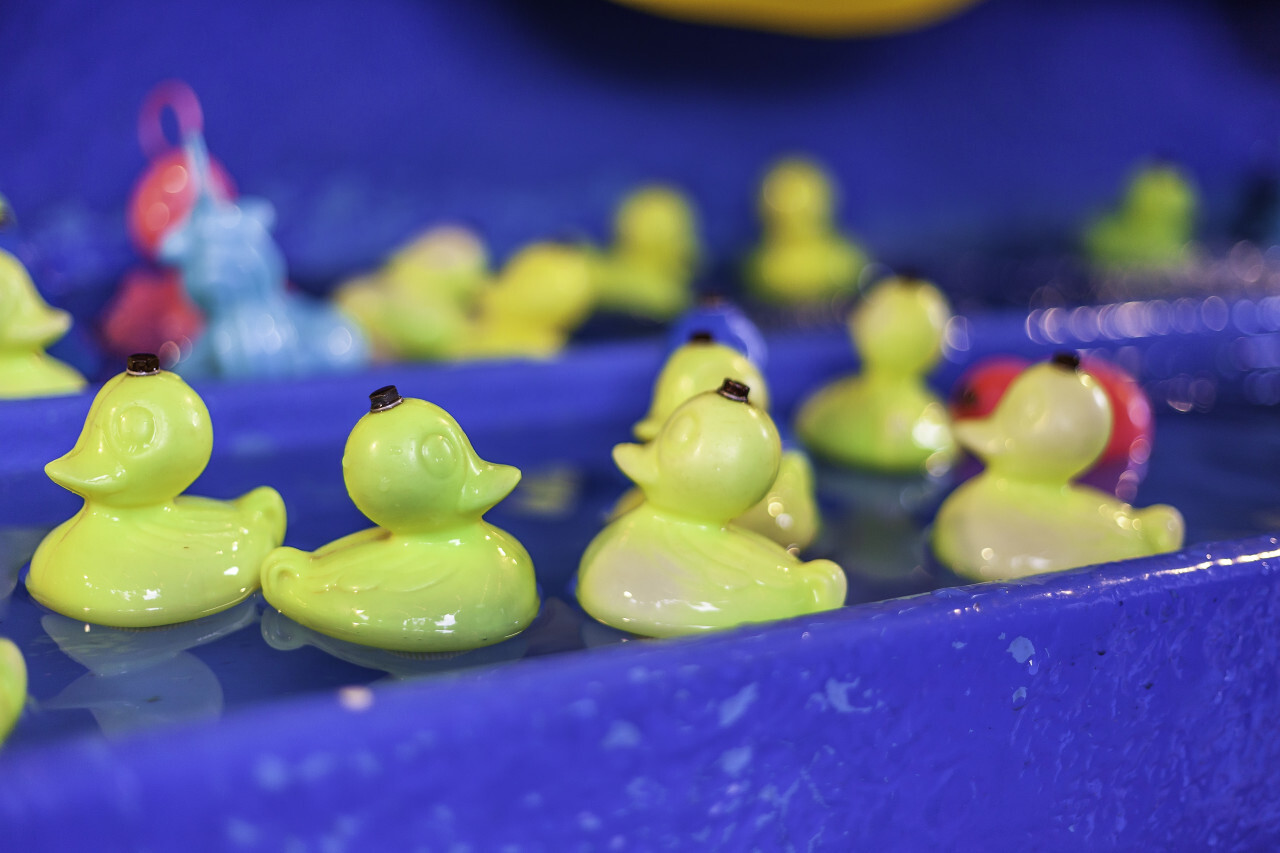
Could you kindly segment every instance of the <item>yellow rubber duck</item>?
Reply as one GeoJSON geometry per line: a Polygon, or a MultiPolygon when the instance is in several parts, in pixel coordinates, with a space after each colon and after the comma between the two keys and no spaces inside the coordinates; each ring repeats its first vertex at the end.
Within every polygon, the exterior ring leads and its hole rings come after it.
{"type": "Polygon", "coordinates": [[[763,301],[786,304],[811,303],[854,291],[867,258],[863,250],[838,232],[834,223],[835,190],[828,175],[814,162],[799,158],[788,158],[777,163],[767,174],[761,189],[760,212],[763,223],[763,241],[748,263],[746,279],[750,293],[763,301]]]}
{"type": "Polygon", "coordinates": [[[877,284],[850,316],[849,329],[862,363],[862,372],[824,386],[801,406],[795,426],[801,441],[818,456],[844,465],[893,473],[927,472],[934,475],[949,469],[957,453],[945,405],[925,384],[925,375],[938,362],[950,313],[947,301],[938,289],[921,279],[896,277],[877,284]]]}
{"type": "Polygon", "coordinates": [[[458,352],[470,331],[471,317],[488,273],[486,248],[474,233],[459,226],[445,225],[431,229],[394,254],[379,272],[344,283],[334,294],[335,304],[356,321],[374,347],[375,356],[383,360],[424,360],[449,358],[458,352]]]}
{"type": "Polygon", "coordinates": [[[700,254],[695,213],[689,199],[673,186],[651,185],[640,188],[627,196],[617,210],[614,223],[615,235],[613,246],[605,253],[594,258],[598,306],[602,309],[628,313],[660,321],[672,319],[689,308],[692,302],[692,281],[700,254]]]}
{"type": "Polygon", "coordinates": [[[213,434],[208,411],[199,396],[176,374],[160,370],[155,354],[130,355],[127,371],[108,381],[95,398],[78,441],[69,453],[45,465],[46,474],[56,483],[84,498],[82,509],[43,538],[33,557],[26,582],[29,592],[41,604],[71,618],[113,627],[140,628],[184,622],[224,610],[244,600],[258,588],[260,563],[283,539],[286,521],[284,502],[275,490],[262,486],[231,502],[179,495],[202,473],[211,455],[213,434]]]}
{"type": "Polygon", "coordinates": [[[476,317],[459,351],[462,356],[487,358],[506,357],[549,358],[561,352],[571,334],[589,315],[594,304],[594,286],[587,251],[578,247],[554,243],[536,243],[524,248],[509,260],[495,282],[480,293],[476,317]]]}
{"type": "Polygon", "coordinates": [[[539,601],[532,561],[518,539],[484,521],[482,515],[513,491],[521,476],[518,468],[481,461],[457,422],[441,408],[423,400],[401,397],[393,385],[371,393],[371,409],[350,432],[342,461],[345,484],[356,507],[378,526],[341,538],[311,553],[284,547],[272,553],[263,569],[263,591],[268,602],[294,621],[327,635],[363,645],[406,652],[446,652],[467,650],[500,642],[521,632],[538,613],[539,601]]]}
{"type": "Polygon", "coordinates": [[[8,639],[0,638],[0,743],[4,742],[16,724],[26,703],[28,679],[26,666],[22,654],[16,645],[8,639]]]}
{"type": "MultiPolygon", "coordinates": [[[[633,427],[634,436],[643,443],[655,439],[667,418],[682,404],[697,394],[717,389],[726,376],[752,388],[752,404],[768,413],[770,398],[765,380],[753,363],[738,351],[713,341],[709,333],[695,332],[688,343],[676,349],[668,359],[654,384],[651,406],[646,416],[633,427]]],[[[812,467],[806,455],[798,450],[783,450],[777,477],[764,497],[733,522],[737,525],[764,535],[786,548],[800,551],[812,544],[820,525],[820,516],[814,493],[814,477],[812,467]]],[[[644,497],[639,489],[632,489],[620,500],[613,513],[615,517],[640,504],[644,497]]]]}
{"type": "Polygon", "coordinates": [[[86,385],[86,379],[72,367],[46,354],[44,349],[64,336],[72,324],[70,313],[50,307],[38,293],[26,269],[13,255],[0,249],[0,399],[41,397],[79,393],[86,385]]]}
{"type": "Polygon", "coordinates": [[[1085,235],[1085,248],[1094,264],[1106,268],[1165,269],[1178,267],[1186,261],[1188,247],[1193,237],[1198,196],[1195,188],[1184,174],[1170,164],[1156,164],[1140,170],[1134,175],[1119,209],[1102,217],[1091,225],[1085,235]]]}
{"type": "Polygon", "coordinates": [[[817,612],[843,605],[847,581],[841,567],[827,560],[801,562],[772,540],[731,523],[762,498],[776,478],[782,450],[776,428],[766,413],[748,402],[749,387],[727,378],[719,390],[698,394],[677,409],[649,444],[618,444],[612,452],[617,466],[642,489],[645,501],[607,526],[589,545],[580,563],[577,594],[585,610],[604,624],[642,636],[661,637],[690,634],[817,612]]]}
{"type": "Polygon", "coordinates": [[[1100,490],[1071,483],[1101,455],[1110,437],[1112,415],[1106,393],[1092,376],[1080,370],[1078,357],[1065,353],[1022,373],[1008,388],[993,414],[985,419],[960,421],[954,426],[959,442],[985,462],[986,470],[957,489],[941,506],[933,527],[933,550],[940,561],[959,575],[979,581],[1007,579],[1171,551],[1182,546],[1183,518],[1175,508],[1160,504],[1139,511],[1100,490]]]}

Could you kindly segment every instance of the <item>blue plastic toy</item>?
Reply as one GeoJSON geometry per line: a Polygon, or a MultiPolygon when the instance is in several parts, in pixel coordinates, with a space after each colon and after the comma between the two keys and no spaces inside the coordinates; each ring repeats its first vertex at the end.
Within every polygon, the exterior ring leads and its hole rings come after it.
{"type": "Polygon", "coordinates": [[[674,323],[668,338],[669,349],[673,351],[687,343],[695,332],[709,332],[713,339],[739,351],[761,370],[766,366],[768,351],[764,338],[758,327],[736,303],[717,294],[707,294],[699,299],[697,304],[674,323]]]}
{"type": "Polygon", "coordinates": [[[284,259],[270,233],[275,211],[264,200],[243,198],[235,203],[221,197],[209,179],[209,161],[202,135],[190,132],[183,143],[200,189],[188,218],[165,235],[160,245],[160,259],[179,268],[189,293],[207,315],[206,331],[195,343],[191,353],[173,368],[188,376],[217,376],[230,378],[291,376],[364,366],[369,358],[367,342],[354,324],[329,305],[308,301],[287,292],[284,259]]]}

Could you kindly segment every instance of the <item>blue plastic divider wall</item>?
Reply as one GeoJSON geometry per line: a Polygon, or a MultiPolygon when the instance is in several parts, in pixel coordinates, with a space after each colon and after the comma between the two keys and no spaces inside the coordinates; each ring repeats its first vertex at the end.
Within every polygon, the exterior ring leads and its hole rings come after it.
{"type": "Polygon", "coordinates": [[[1004,585],[953,589],[689,641],[643,642],[407,685],[287,702],[228,717],[215,728],[170,729],[111,744],[92,738],[3,757],[0,811],[12,849],[156,849],[651,849],[676,845],[725,849],[1040,850],[1263,850],[1280,843],[1280,805],[1274,795],[1280,745],[1270,724],[1280,709],[1279,546],[1268,537],[1004,585]]]}

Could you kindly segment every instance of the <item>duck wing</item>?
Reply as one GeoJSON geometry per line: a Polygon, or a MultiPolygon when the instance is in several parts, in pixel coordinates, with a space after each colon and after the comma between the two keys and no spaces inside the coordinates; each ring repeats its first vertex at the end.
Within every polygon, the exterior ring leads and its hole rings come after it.
{"type": "Polygon", "coordinates": [[[720,529],[677,523],[651,525],[647,544],[639,548],[651,557],[654,571],[696,575],[699,583],[732,592],[755,586],[762,586],[780,589],[793,586],[799,580],[794,571],[799,565],[786,551],[764,536],[732,524],[720,529]]]}
{"type": "Polygon", "coordinates": [[[397,541],[389,531],[379,528],[371,528],[329,543],[314,553],[309,580],[327,590],[338,590],[351,593],[374,592],[417,593],[448,582],[457,573],[459,561],[447,559],[447,550],[442,554],[440,546],[430,546],[411,541],[397,541]]]}
{"type": "Polygon", "coordinates": [[[141,515],[132,526],[135,535],[131,544],[133,549],[160,556],[180,554],[184,552],[215,553],[231,550],[231,542],[253,532],[244,523],[244,514],[233,505],[207,498],[182,498],[169,513],[141,515]]]}

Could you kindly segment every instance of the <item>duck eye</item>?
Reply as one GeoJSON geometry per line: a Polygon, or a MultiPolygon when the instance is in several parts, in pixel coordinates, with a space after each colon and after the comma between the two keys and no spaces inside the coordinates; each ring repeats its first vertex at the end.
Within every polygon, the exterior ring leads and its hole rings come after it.
{"type": "Polygon", "coordinates": [[[673,441],[682,445],[698,441],[700,433],[700,425],[696,416],[691,413],[684,413],[672,419],[667,428],[667,433],[673,441]]]}
{"type": "Polygon", "coordinates": [[[457,467],[458,454],[457,449],[453,442],[444,435],[435,434],[426,438],[423,442],[420,450],[427,475],[437,479],[444,479],[450,476],[457,467]]]}
{"type": "Polygon", "coordinates": [[[122,410],[112,422],[112,438],[115,448],[121,452],[136,456],[150,447],[155,435],[155,422],[153,414],[146,408],[139,406],[132,406],[122,410]]]}
{"type": "Polygon", "coordinates": [[[1050,410],[1047,401],[1039,397],[1035,397],[1028,400],[1024,405],[1020,413],[1021,418],[1023,422],[1032,425],[1037,425],[1048,417],[1050,410]]]}

